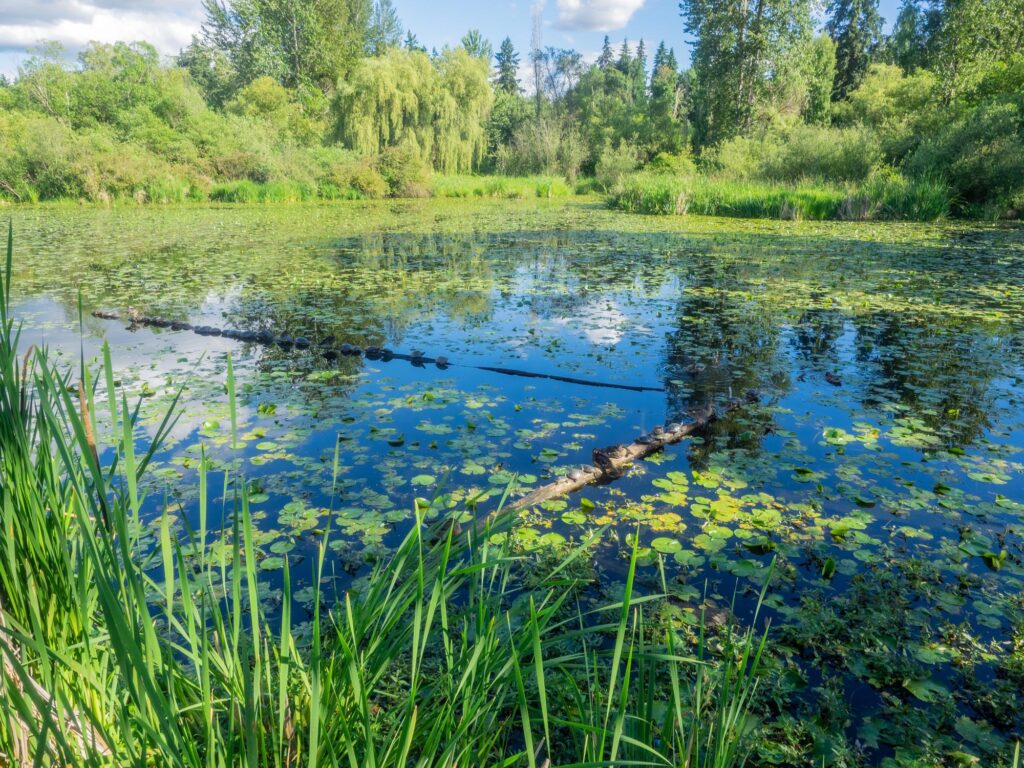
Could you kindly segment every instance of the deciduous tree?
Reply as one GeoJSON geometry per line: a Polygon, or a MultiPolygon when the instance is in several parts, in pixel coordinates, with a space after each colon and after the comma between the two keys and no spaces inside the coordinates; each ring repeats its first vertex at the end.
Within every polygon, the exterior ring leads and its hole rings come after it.
{"type": "Polygon", "coordinates": [[[373,7],[372,0],[203,0],[206,17],[202,30],[203,42],[227,55],[236,73],[238,88],[261,76],[269,76],[288,87],[314,85],[326,90],[332,88],[338,76],[347,71],[366,49],[373,7]]]}
{"type": "Polygon", "coordinates": [[[358,62],[349,76],[340,82],[335,102],[335,137],[349,147],[367,155],[378,155],[390,146],[414,146],[422,159],[445,173],[469,172],[482,160],[487,145],[485,128],[493,102],[487,62],[471,56],[462,47],[444,50],[434,62],[421,51],[391,49],[379,57],[367,57],[358,62]]]}
{"type": "Polygon", "coordinates": [[[713,144],[732,135],[750,133],[759,102],[773,89],[779,92],[780,81],[791,74],[798,49],[808,42],[810,26],[810,0],[682,0],[679,7],[685,21],[685,29],[694,39],[692,59],[696,85],[694,96],[696,139],[700,145],[713,144]]]}

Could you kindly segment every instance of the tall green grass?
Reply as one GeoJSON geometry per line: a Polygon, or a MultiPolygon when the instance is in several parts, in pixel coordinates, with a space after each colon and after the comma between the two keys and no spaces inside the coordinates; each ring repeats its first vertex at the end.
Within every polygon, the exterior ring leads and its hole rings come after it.
{"type": "Polygon", "coordinates": [[[895,220],[934,221],[948,216],[953,203],[951,191],[945,184],[932,180],[909,180],[897,174],[876,173],[858,185],[840,186],[815,182],[788,184],[721,179],[699,175],[680,176],[640,173],[627,178],[607,199],[611,207],[630,212],[657,215],[697,215],[794,220],[895,220]]]}
{"type": "Polygon", "coordinates": [[[551,176],[533,176],[523,177],[501,176],[468,176],[464,175],[446,176],[433,176],[430,185],[431,197],[454,198],[485,197],[489,198],[518,199],[564,197],[572,196],[574,191],[563,178],[551,176]]]}
{"type": "MultiPolygon", "coordinates": [[[[208,193],[210,201],[233,203],[264,203],[301,202],[314,199],[318,196],[317,188],[309,185],[295,182],[274,182],[258,183],[247,180],[215,184],[208,193]]],[[[328,193],[333,195],[334,189],[328,188],[328,193]]]]}
{"type": "MultiPolygon", "coordinates": [[[[138,413],[117,390],[108,349],[100,370],[60,371],[40,349],[21,350],[9,303],[12,245],[9,235],[6,268],[0,275],[0,587],[0,765],[246,767],[341,766],[683,765],[718,768],[743,766],[751,743],[750,723],[765,635],[749,630],[728,633],[723,653],[712,657],[703,640],[692,653],[669,625],[653,619],[656,596],[635,594],[635,548],[622,600],[599,610],[582,611],[573,596],[583,586],[570,575],[577,560],[590,557],[592,541],[584,542],[522,588],[518,577],[525,564],[504,535],[513,519],[502,513],[461,530],[452,518],[429,522],[421,516],[404,539],[359,589],[335,590],[326,562],[330,532],[325,533],[312,572],[315,597],[309,621],[298,624],[290,602],[295,573],[286,562],[280,616],[264,613],[246,480],[237,469],[213,478],[204,459],[198,470],[199,501],[194,531],[144,495],[146,468],[175,420],[173,407],[145,451],[135,444],[138,413]],[[214,484],[230,500],[219,515],[209,499],[214,484]]],[[[232,408],[236,386],[230,365],[227,384],[232,408]]]]}

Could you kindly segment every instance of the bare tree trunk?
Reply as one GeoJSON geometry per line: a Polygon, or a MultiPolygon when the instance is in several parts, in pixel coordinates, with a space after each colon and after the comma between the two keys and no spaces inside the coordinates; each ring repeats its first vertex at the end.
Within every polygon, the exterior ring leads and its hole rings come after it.
{"type": "Polygon", "coordinates": [[[737,87],[737,115],[742,114],[745,97],[747,57],[746,46],[746,38],[748,15],[748,5],[747,0],[741,0],[739,11],[739,26],[737,40],[737,60],[739,64],[739,75],[737,87]]]}

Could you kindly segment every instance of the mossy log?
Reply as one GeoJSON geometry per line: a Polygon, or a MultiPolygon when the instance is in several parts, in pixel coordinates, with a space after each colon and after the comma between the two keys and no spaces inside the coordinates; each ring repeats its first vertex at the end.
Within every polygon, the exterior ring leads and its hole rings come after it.
{"type": "MultiPolygon", "coordinates": [[[[553,482],[538,488],[509,505],[512,509],[521,510],[576,492],[590,485],[609,482],[623,475],[633,463],[662,450],[665,446],[677,443],[688,437],[705,431],[719,416],[718,409],[710,403],[693,413],[692,421],[684,424],[671,424],[664,428],[658,426],[649,434],[639,436],[632,443],[595,449],[593,453],[594,464],[573,470],[553,482]]],[[[722,408],[724,414],[741,407],[742,401],[733,398],[722,408]]],[[[751,393],[747,398],[749,402],[757,397],[751,393]]]]}

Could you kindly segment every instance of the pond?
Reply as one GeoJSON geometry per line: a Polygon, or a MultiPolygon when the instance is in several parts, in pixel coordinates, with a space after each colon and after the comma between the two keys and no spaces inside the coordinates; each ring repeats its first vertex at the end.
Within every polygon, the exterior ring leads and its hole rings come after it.
{"type": "Polygon", "coordinates": [[[524,552],[555,552],[607,525],[592,565],[604,594],[613,597],[638,532],[644,589],[673,596],[662,608],[683,626],[731,610],[745,622],[774,560],[766,612],[772,623],[761,763],[795,765],[798,755],[831,754],[837,766],[930,750],[937,754],[994,755],[1022,728],[1024,659],[1024,229],[996,226],[809,223],[627,216],[606,210],[594,201],[473,201],[259,207],[15,209],[15,316],[25,323],[23,344],[36,343],[70,366],[97,359],[105,339],[128,398],[142,397],[140,439],[151,435],[181,387],[181,415],[151,473],[147,507],[155,517],[166,502],[179,525],[197,525],[196,468],[204,453],[214,471],[236,466],[246,477],[260,528],[257,541],[268,606],[278,599],[284,558],[307,585],[320,538],[330,528],[332,579],[359,578],[410,528],[417,503],[434,515],[447,506],[481,517],[494,509],[511,482],[516,497],[591,461],[591,449],[625,442],[668,422],[685,421],[707,403],[743,402],[704,434],[658,453],[616,481],[525,511],[514,537],[524,552]],[[92,310],[129,311],[203,325],[308,337],[311,349],[268,345],[94,318],[92,310]],[[233,438],[224,384],[230,353],[238,391],[237,442],[233,438]],[[342,344],[395,350],[391,361],[336,354],[342,344]],[[561,379],[515,376],[484,368],[514,369],[561,379]]]}

